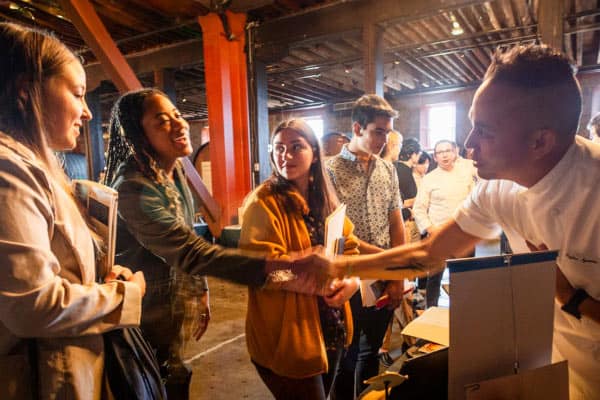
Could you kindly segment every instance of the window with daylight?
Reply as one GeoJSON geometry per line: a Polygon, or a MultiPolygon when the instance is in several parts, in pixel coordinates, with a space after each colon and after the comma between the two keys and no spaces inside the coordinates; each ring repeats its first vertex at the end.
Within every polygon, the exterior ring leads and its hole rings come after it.
{"type": "Polygon", "coordinates": [[[436,142],[443,140],[447,140],[456,141],[456,106],[454,102],[446,102],[444,103],[428,104],[423,107],[421,115],[421,143],[424,148],[433,148],[436,142]]]}
{"type": "Polygon", "coordinates": [[[313,130],[315,133],[318,139],[320,140],[323,135],[324,124],[321,116],[314,116],[312,117],[305,117],[303,118],[306,122],[313,130]]]}

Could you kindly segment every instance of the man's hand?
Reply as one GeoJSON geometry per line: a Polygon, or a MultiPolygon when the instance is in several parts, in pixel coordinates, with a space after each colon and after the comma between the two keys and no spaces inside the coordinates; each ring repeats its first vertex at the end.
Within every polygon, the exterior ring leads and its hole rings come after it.
{"type": "Polygon", "coordinates": [[[556,293],[555,291],[556,300],[562,305],[566,304],[571,298],[575,293],[575,289],[571,285],[557,265],[556,272],[556,293]]]}
{"type": "Polygon", "coordinates": [[[211,318],[211,314],[209,302],[209,292],[207,291],[200,296],[199,301],[199,311],[197,323],[195,327],[194,331],[192,335],[197,342],[204,334],[207,330],[211,318]]]}
{"type": "MultiPolygon", "coordinates": [[[[568,302],[575,292],[575,290],[568,281],[558,266],[557,265],[556,272],[556,281],[555,296],[557,301],[562,305],[568,302]]],[[[544,244],[535,245],[528,241],[526,243],[530,251],[543,251],[548,250],[548,247],[544,244]]]]}
{"type": "Polygon", "coordinates": [[[267,259],[266,269],[267,277],[265,287],[296,292],[306,294],[320,295],[331,294],[330,286],[332,277],[342,276],[336,268],[334,261],[324,256],[321,246],[306,250],[307,251],[293,252],[289,253],[288,257],[284,258],[267,259]]]}
{"type": "Polygon", "coordinates": [[[121,280],[134,283],[134,284],[138,285],[141,291],[142,297],[145,295],[146,289],[146,284],[143,272],[141,271],[134,273],[128,268],[118,265],[113,265],[111,271],[105,276],[104,281],[109,282],[120,279],[121,280]]]}
{"type": "Polygon", "coordinates": [[[323,296],[323,298],[327,305],[331,307],[338,308],[342,307],[344,303],[350,299],[358,289],[359,285],[359,279],[355,278],[347,278],[339,280],[335,279],[332,283],[332,287],[336,288],[331,294],[323,296]]]}

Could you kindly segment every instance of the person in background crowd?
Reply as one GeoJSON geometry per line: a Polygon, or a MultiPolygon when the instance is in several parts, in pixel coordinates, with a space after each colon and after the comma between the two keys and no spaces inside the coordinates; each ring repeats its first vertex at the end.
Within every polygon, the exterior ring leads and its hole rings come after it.
{"type": "MultiPolygon", "coordinates": [[[[475,181],[478,181],[477,170],[472,159],[473,153],[473,149],[470,149],[462,147],[458,153],[455,163],[455,167],[463,170],[465,174],[472,176],[475,181]]],[[[457,145],[457,151],[459,148],[457,145]]]]}
{"type": "Polygon", "coordinates": [[[419,158],[416,164],[413,168],[413,177],[415,181],[417,188],[417,194],[419,189],[422,179],[429,171],[431,163],[431,157],[426,151],[422,151],[419,156],[419,158]]]}
{"type": "Polygon", "coordinates": [[[322,146],[325,159],[327,159],[338,154],[341,150],[344,144],[348,143],[350,140],[346,135],[340,132],[330,132],[323,136],[321,139],[322,146]]]}
{"type": "MultiPolygon", "coordinates": [[[[457,152],[455,143],[447,140],[441,140],[434,146],[434,157],[438,165],[436,169],[424,176],[413,206],[413,213],[419,231],[423,234],[430,235],[452,216],[454,212],[468,196],[475,182],[471,172],[465,168],[456,167],[457,152]]],[[[426,287],[426,295],[427,307],[436,306],[439,298],[442,273],[428,276],[426,287]]]]}
{"type": "Polygon", "coordinates": [[[589,134],[589,139],[594,142],[599,143],[600,143],[600,112],[592,117],[587,125],[587,127],[589,134]]]}
{"type": "Polygon", "coordinates": [[[392,130],[388,135],[386,142],[380,156],[383,160],[394,163],[398,160],[399,154],[401,150],[403,141],[403,136],[398,132],[392,130]]]}
{"type": "MultiPolygon", "coordinates": [[[[364,95],[355,102],[352,112],[352,138],[339,154],[327,161],[328,172],[339,199],[347,205],[347,214],[355,224],[357,237],[369,244],[384,249],[404,243],[405,239],[404,228],[401,212],[401,202],[396,171],[392,164],[378,157],[392,128],[392,120],[396,113],[384,99],[375,95],[364,95]]],[[[360,293],[355,294],[350,301],[354,318],[354,336],[352,344],[342,362],[334,387],[334,395],[336,399],[351,399],[358,395],[365,387],[364,380],[378,374],[379,364],[378,352],[394,309],[399,306],[403,296],[403,280],[392,282],[363,282],[363,292],[374,286],[383,289],[374,291],[375,297],[384,296],[389,300],[388,307],[378,308],[370,304],[365,308],[360,293]]]]}
{"type": "Polygon", "coordinates": [[[44,32],[9,23],[0,23],[0,200],[2,204],[0,231],[0,392],[0,398],[18,400],[30,398],[49,399],[59,398],[93,400],[108,396],[104,373],[103,333],[118,328],[138,326],[140,319],[142,297],[145,291],[145,281],[142,272],[132,273],[129,269],[116,265],[108,272],[96,266],[93,238],[74,198],[70,185],[53,152],[74,149],[83,122],[93,118],[85,102],[86,76],[79,59],[59,40],[44,32]],[[95,283],[99,273],[105,283],[95,283]],[[115,280],[119,275],[125,280],[115,280]]]}
{"type": "MultiPolygon", "coordinates": [[[[246,334],[249,354],[263,381],[277,399],[327,399],[343,349],[348,346],[352,338],[352,317],[348,300],[358,290],[359,280],[351,278],[334,281],[331,291],[319,295],[310,293],[302,294],[282,291],[280,285],[273,283],[262,288],[249,288],[246,334]]],[[[271,135],[271,160],[273,175],[250,194],[245,204],[239,248],[266,252],[275,257],[287,258],[290,251],[298,251],[324,244],[325,220],[339,205],[323,168],[322,157],[318,139],[308,124],[299,118],[280,122],[271,135]]],[[[344,254],[357,254],[358,240],[352,233],[353,227],[347,216],[344,223],[344,254]]]]}
{"type": "Polygon", "coordinates": [[[157,89],[142,89],[122,95],[113,106],[109,128],[110,138],[105,183],[119,191],[119,230],[117,240],[117,260],[145,273],[148,280],[148,293],[144,300],[141,326],[143,333],[157,352],[169,397],[179,399],[188,398],[191,370],[182,361],[183,342],[192,335],[199,339],[207,328],[210,317],[207,281],[200,275],[213,275],[247,285],[262,286],[270,272],[277,269],[315,269],[315,276],[321,276],[321,269],[326,269],[330,262],[320,255],[294,256],[289,260],[265,260],[266,255],[253,255],[234,249],[225,249],[209,243],[195,234],[192,225],[195,211],[192,198],[179,158],[188,156],[192,151],[188,124],[166,95],[157,89]],[[184,321],[195,322],[193,326],[183,326],[184,321]]]}
{"type": "Polygon", "coordinates": [[[403,203],[402,214],[405,225],[405,231],[408,235],[409,241],[412,242],[420,240],[420,234],[417,228],[412,215],[412,209],[417,192],[417,186],[413,174],[413,170],[417,164],[421,153],[420,143],[415,138],[408,138],[403,141],[398,161],[394,163],[397,172],[400,192],[403,203]]]}

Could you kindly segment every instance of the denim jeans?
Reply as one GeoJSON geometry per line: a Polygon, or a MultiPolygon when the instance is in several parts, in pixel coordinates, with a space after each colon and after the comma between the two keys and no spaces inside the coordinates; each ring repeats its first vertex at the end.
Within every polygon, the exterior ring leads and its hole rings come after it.
{"type": "Polygon", "coordinates": [[[385,308],[378,310],[374,307],[363,307],[360,290],[350,300],[354,324],[354,334],[352,343],[339,365],[331,395],[331,400],[354,400],[367,386],[363,381],[379,373],[379,363],[378,352],[393,314],[393,310],[389,310],[385,308]]]}
{"type": "Polygon", "coordinates": [[[336,349],[338,350],[327,351],[329,370],[327,373],[301,379],[296,379],[278,375],[271,370],[260,365],[252,361],[262,380],[274,396],[276,400],[326,400],[336,377],[335,373],[344,349],[336,349]]]}

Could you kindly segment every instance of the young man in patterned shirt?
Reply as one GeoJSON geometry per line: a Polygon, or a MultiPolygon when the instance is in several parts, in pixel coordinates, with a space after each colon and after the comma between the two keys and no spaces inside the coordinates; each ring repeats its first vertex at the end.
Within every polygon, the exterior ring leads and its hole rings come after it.
{"type": "MultiPolygon", "coordinates": [[[[361,245],[361,253],[366,250],[377,251],[373,246],[383,249],[403,244],[405,239],[403,219],[401,213],[402,202],[399,193],[397,174],[393,165],[378,156],[386,142],[388,134],[392,129],[392,120],[397,114],[384,99],[375,95],[364,95],[355,102],[352,112],[352,127],[353,137],[338,155],[327,161],[327,168],[340,201],[347,205],[347,215],[355,225],[355,234],[363,241],[372,246],[361,245]]],[[[341,363],[334,385],[333,391],[336,399],[353,399],[366,387],[362,381],[378,374],[379,365],[378,352],[394,309],[401,302],[403,290],[402,281],[385,282],[384,294],[388,294],[390,301],[387,307],[378,310],[375,306],[363,307],[360,291],[350,300],[353,314],[354,326],[354,336],[352,344],[341,363]]]]}

